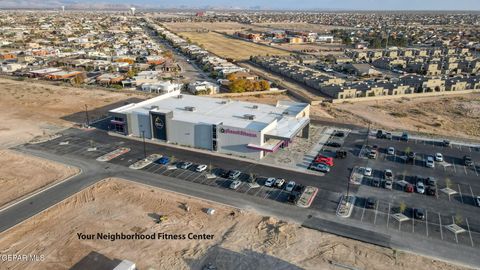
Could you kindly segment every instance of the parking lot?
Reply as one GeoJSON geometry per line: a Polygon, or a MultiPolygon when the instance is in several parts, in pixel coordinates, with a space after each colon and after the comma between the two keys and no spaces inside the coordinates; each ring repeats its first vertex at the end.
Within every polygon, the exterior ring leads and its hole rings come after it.
{"type": "Polygon", "coordinates": [[[161,154],[173,159],[173,163],[185,161],[209,166],[211,171],[195,172],[195,166],[185,169],[168,165],[153,163],[141,169],[153,175],[160,175],[209,186],[230,192],[236,192],[288,204],[289,192],[282,188],[264,186],[267,177],[285,178],[287,182],[293,180],[298,184],[318,187],[319,191],[310,209],[334,215],[341,195],[345,193],[352,168],[357,167],[372,167],[372,175],[363,179],[360,185],[350,185],[350,192],[358,197],[350,219],[363,223],[368,223],[380,229],[386,229],[392,233],[396,231],[447,241],[477,248],[480,244],[480,219],[478,215],[480,208],[474,205],[474,197],[480,194],[479,171],[477,163],[472,167],[462,166],[461,161],[465,154],[471,155],[474,162],[480,160],[480,153],[477,148],[452,144],[450,148],[426,141],[414,140],[408,141],[378,139],[360,132],[349,132],[343,137],[330,136],[327,141],[322,142],[319,153],[326,156],[335,156],[336,151],[341,149],[349,153],[345,159],[335,159],[335,163],[330,172],[323,175],[314,175],[262,165],[258,163],[241,161],[220,156],[213,156],[167,146],[147,144],[145,153],[142,142],[109,136],[99,131],[77,131],[73,130],[65,133],[62,137],[43,143],[29,146],[62,155],[71,155],[94,161],[98,157],[121,147],[131,148],[129,152],[108,162],[127,167],[150,154],[161,154]],[[405,192],[401,183],[405,181],[413,184],[417,176],[434,177],[437,181],[437,192],[435,196],[405,192]],[[392,190],[372,186],[373,179],[383,180],[383,173],[386,168],[394,172],[394,184],[392,190]],[[238,170],[242,172],[239,178],[241,184],[234,190],[229,188],[233,180],[217,175],[217,170],[238,170]],[[437,163],[433,169],[425,167],[424,156],[433,155],[437,152],[442,152],[446,166],[437,163]],[[364,155],[365,149],[374,144],[378,146],[379,153],[377,159],[369,159],[364,155]],[[405,153],[409,149],[417,153],[417,157],[413,164],[407,164],[404,157],[405,153]],[[425,209],[425,216],[423,220],[413,219],[413,211],[416,207],[425,209]],[[401,203],[406,205],[404,213],[405,220],[399,221],[396,217],[401,203]],[[455,234],[446,227],[455,223],[465,230],[455,234]],[[366,198],[374,197],[377,203],[373,209],[366,208],[366,198]],[[456,192],[449,195],[441,191],[448,183],[449,187],[456,192]],[[397,152],[393,155],[387,154],[387,147],[394,147],[397,152]],[[252,186],[249,180],[252,176],[257,179],[258,186],[252,186]],[[339,142],[339,146],[328,145],[328,142],[339,142]],[[215,177],[205,177],[209,174],[215,174],[215,177]]]}
{"type": "Polygon", "coordinates": [[[411,233],[469,246],[480,247],[480,219],[478,215],[480,210],[475,201],[475,197],[480,195],[480,168],[477,163],[480,159],[480,150],[477,146],[452,144],[445,146],[442,142],[436,141],[413,139],[406,142],[394,136],[392,140],[376,138],[375,134],[371,134],[362,146],[358,156],[362,161],[357,162],[363,168],[368,167],[372,169],[372,176],[364,176],[357,194],[357,201],[351,218],[360,222],[373,224],[380,227],[411,233]],[[432,196],[415,192],[416,181],[426,177],[436,178],[436,194],[432,196]],[[392,190],[383,188],[385,169],[393,170],[394,182],[392,190]],[[433,156],[437,153],[442,153],[444,162],[435,162],[435,168],[428,168],[425,161],[427,156],[433,156]],[[403,213],[407,219],[402,222],[392,216],[400,212],[399,205],[405,204],[406,209],[403,213]],[[425,210],[425,218],[422,220],[414,218],[414,208],[420,208],[425,210]],[[375,145],[379,151],[376,159],[368,159],[368,153],[375,145]],[[465,230],[454,234],[447,226],[455,223],[465,230]],[[366,198],[373,198],[378,202],[373,209],[367,209],[366,198]],[[465,166],[463,160],[464,155],[472,156],[473,166],[465,166]],[[407,152],[416,152],[416,158],[411,162],[407,162],[407,152]],[[403,183],[410,183],[414,188],[413,193],[407,193],[403,183]],[[395,154],[389,154],[387,149],[392,146],[395,150],[395,154]],[[451,189],[450,195],[445,192],[447,187],[451,189]]]}
{"type": "MultiPolygon", "coordinates": [[[[265,186],[265,180],[269,177],[278,177],[285,178],[286,182],[293,180],[300,186],[312,185],[319,188],[319,194],[312,204],[311,208],[323,209],[328,206],[330,212],[334,214],[342,187],[335,185],[336,190],[329,190],[326,182],[322,183],[317,180],[322,176],[314,175],[304,175],[290,171],[283,172],[275,168],[270,168],[253,163],[241,162],[224,158],[212,159],[208,162],[203,156],[196,156],[186,151],[177,151],[160,146],[147,144],[146,149],[148,155],[155,153],[167,156],[172,160],[169,164],[152,163],[141,170],[154,174],[165,176],[228,190],[232,192],[238,192],[287,204],[290,192],[282,188],[265,186]],[[235,190],[229,188],[233,180],[218,175],[218,170],[238,170],[243,173],[237,178],[242,182],[235,190]],[[202,172],[195,171],[196,165],[204,164],[212,168],[210,173],[208,169],[202,172]],[[173,163],[179,165],[184,161],[195,163],[187,169],[183,169],[178,166],[172,166],[173,163]],[[258,185],[250,185],[249,180],[253,175],[258,185]],[[207,175],[215,175],[215,177],[207,177],[207,175]]],[[[88,136],[90,131],[78,132],[73,131],[56,139],[40,144],[30,145],[29,147],[50,151],[58,155],[73,155],[94,161],[98,157],[111,152],[121,147],[128,147],[130,151],[109,161],[110,163],[127,167],[144,158],[143,144],[140,142],[121,139],[109,136],[94,136],[98,131],[91,131],[93,136],[88,136]]]]}

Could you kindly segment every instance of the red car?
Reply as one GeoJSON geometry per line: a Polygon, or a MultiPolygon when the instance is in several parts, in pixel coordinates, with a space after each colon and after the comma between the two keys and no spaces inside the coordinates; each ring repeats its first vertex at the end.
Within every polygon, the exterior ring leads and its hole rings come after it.
{"type": "Polygon", "coordinates": [[[413,185],[411,184],[407,184],[405,187],[405,192],[409,193],[413,193],[414,191],[413,185]]]}
{"type": "Polygon", "coordinates": [[[334,166],[333,158],[331,157],[327,157],[320,155],[319,155],[315,158],[314,163],[323,163],[331,167],[334,166]]]}

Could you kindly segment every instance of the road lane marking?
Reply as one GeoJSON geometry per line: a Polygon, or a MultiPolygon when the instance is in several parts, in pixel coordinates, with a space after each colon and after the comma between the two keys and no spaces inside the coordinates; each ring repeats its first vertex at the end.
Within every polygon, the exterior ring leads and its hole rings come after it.
{"type": "MultiPolygon", "coordinates": [[[[458,245],[458,238],[457,233],[454,233],[456,242],[458,245]]],[[[455,224],[455,220],[453,215],[452,218],[452,224],[455,224]]]]}
{"type": "Polygon", "coordinates": [[[374,219],[374,226],[376,224],[376,220],[378,211],[378,207],[379,203],[376,204],[374,219]]]}

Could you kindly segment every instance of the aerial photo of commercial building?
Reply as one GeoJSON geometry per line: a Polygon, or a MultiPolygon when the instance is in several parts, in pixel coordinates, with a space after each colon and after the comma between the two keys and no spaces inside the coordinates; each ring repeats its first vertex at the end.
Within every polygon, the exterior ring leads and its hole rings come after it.
{"type": "Polygon", "coordinates": [[[276,106],[198,96],[183,95],[178,91],[159,96],[139,103],[133,103],[111,110],[111,130],[118,133],[131,136],[163,141],[175,144],[214,151],[216,152],[255,159],[261,159],[267,154],[289,145],[296,136],[308,137],[310,105],[302,103],[279,101],[276,106]]]}

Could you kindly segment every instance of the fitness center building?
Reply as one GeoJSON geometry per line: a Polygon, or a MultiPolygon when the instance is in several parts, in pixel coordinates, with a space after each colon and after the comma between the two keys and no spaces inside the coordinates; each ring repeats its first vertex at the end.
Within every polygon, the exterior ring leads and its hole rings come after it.
{"type": "Polygon", "coordinates": [[[297,136],[308,138],[309,120],[309,104],[283,101],[279,101],[276,106],[214,98],[180,94],[179,90],[138,103],[129,104],[110,111],[112,118],[110,122],[110,130],[124,135],[162,141],[174,144],[209,150],[221,153],[254,159],[261,159],[267,154],[288,146],[297,136]]]}

